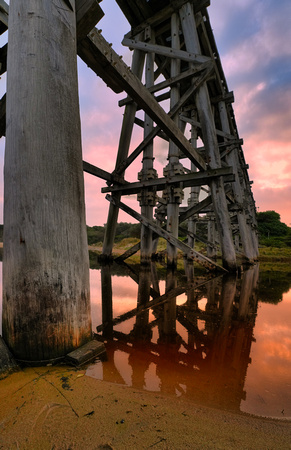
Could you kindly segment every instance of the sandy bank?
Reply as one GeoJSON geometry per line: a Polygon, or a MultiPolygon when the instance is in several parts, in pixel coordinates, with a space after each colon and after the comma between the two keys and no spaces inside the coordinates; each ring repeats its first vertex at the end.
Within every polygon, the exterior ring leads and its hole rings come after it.
{"type": "Polygon", "coordinates": [[[86,376],[84,371],[80,371],[65,367],[28,369],[11,375],[0,382],[0,449],[145,449],[149,448],[162,449],[184,449],[188,448],[219,449],[291,449],[291,423],[282,421],[258,418],[205,408],[177,399],[167,398],[157,394],[134,390],[127,387],[102,382],[86,376]]]}

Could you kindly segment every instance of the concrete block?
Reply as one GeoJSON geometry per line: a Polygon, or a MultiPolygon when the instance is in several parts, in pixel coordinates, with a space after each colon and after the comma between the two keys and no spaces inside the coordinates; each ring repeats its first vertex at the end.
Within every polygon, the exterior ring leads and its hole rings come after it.
{"type": "Polygon", "coordinates": [[[96,340],[93,340],[71,352],[66,356],[66,362],[75,365],[81,365],[89,362],[94,359],[98,357],[105,356],[106,353],[105,344],[96,340]]]}

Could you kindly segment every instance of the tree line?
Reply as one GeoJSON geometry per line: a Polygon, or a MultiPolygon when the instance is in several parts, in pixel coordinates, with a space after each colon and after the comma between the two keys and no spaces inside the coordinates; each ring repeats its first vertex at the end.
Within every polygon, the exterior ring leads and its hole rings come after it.
{"type": "Polygon", "coordinates": [[[281,221],[280,214],[272,210],[262,212],[258,212],[257,215],[259,242],[262,245],[273,247],[291,247],[291,228],[281,221]]]}
{"type": "MultiPolygon", "coordinates": [[[[260,245],[271,247],[291,247],[291,228],[281,221],[280,214],[272,210],[257,213],[258,233],[260,245]]],[[[140,238],[140,224],[138,223],[134,224],[125,222],[121,222],[117,226],[115,242],[119,242],[125,238],[140,238]]],[[[88,244],[90,245],[98,243],[103,241],[105,229],[105,226],[99,226],[87,227],[88,239],[88,244]]],[[[202,221],[197,224],[197,235],[206,240],[207,238],[207,223],[202,221]]],[[[187,230],[187,225],[186,222],[180,225],[182,229],[187,230]]],[[[180,237],[184,237],[186,235],[181,230],[180,237]]]]}
{"type": "MultiPolygon", "coordinates": [[[[257,215],[259,241],[260,245],[275,247],[291,247],[291,228],[281,221],[280,214],[272,210],[262,212],[258,212],[257,215]]],[[[141,227],[139,223],[135,223],[120,222],[117,225],[115,242],[119,242],[125,238],[140,238],[140,231],[141,227]]],[[[91,245],[103,242],[105,230],[105,225],[103,226],[92,226],[94,227],[87,226],[88,245],[91,245]]],[[[207,239],[207,224],[202,222],[197,224],[197,235],[201,236],[203,239],[207,239]]],[[[0,225],[0,241],[3,242],[3,225],[0,225]]],[[[186,222],[180,227],[185,229],[187,229],[186,222]]],[[[184,235],[181,232],[181,237],[184,235]]]]}

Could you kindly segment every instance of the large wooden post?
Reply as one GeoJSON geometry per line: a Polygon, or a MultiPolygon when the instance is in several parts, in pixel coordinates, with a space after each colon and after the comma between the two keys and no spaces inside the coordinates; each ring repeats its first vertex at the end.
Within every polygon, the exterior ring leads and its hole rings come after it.
{"type": "Polygon", "coordinates": [[[9,10],[8,76],[7,87],[7,122],[4,178],[4,246],[3,269],[3,336],[17,359],[39,362],[59,358],[91,339],[91,323],[89,289],[89,263],[86,230],[77,76],[75,0],[53,2],[45,0],[11,0],[9,10]]]}

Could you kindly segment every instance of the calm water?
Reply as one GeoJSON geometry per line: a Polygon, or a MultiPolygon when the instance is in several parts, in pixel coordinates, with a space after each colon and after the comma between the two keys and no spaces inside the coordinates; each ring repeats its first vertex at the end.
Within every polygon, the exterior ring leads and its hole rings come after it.
{"type": "Polygon", "coordinates": [[[107,352],[107,361],[94,363],[87,370],[88,375],[103,380],[178,397],[183,397],[199,404],[264,416],[291,419],[291,275],[283,272],[259,272],[258,266],[247,271],[238,278],[226,277],[208,278],[194,275],[191,268],[187,268],[188,276],[166,274],[164,270],[157,271],[155,266],[146,271],[132,270],[115,265],[90,270],[93,331],[97,328],[99,338],[105,341],[107,352]]]}

